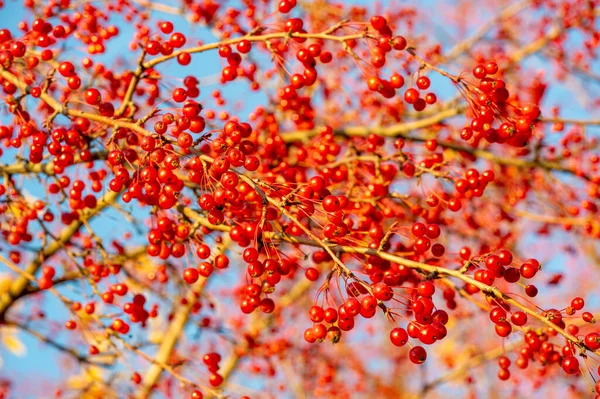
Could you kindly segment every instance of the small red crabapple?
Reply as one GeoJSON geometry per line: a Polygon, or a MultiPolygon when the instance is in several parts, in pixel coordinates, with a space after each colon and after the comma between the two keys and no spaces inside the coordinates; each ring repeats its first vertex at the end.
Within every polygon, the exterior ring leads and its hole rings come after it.
{"type": "Polygon", "coordinates": [[[416,364],[420,364],[424,363],[427,358],[427,354],[424,348],[420,346],[415,346],[409,350],[409,358],[412,363],[416,364]]]}

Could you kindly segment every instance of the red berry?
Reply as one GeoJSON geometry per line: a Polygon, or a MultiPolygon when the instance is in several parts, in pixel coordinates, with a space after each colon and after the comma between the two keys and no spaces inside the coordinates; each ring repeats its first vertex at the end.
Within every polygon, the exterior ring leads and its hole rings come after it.
{"type": "Polygon", "coordinates": [[[419,94],[417,90],[413,88],[410,88],[405,91],[404,98],[407,103],[411,104],[415,104],[416,102],[419,98],[419,94]]]}
{"type": "Polygon", "coordinates": [[[386,19],[382,16],[376,15],[378,16],[373,16],[370,21],[371,22],[371,26],[376,30],[380,31],[384,29],[387,25],[387,23],[386,19]]]}
{"type": "Polygon", "coordinates": [[[405,329],[398,327],[393,329],[392,329],[390,333],[390,341],[391,341],[393,345],[400,347],[405,345],[408,341],[408,335],[405,329]]]}
{"type": "Polygon", "coordinates": [[[339,199],[335,196],[331,195],[324,198],[322,204],[324,210],[328,212],[334,212],[341,208],[340,207],[341,205],[339,199]]]}
{"type": "Polygon", "coordinates": [[[423,347],[419,346],[414,346],[409,352],[409,358],[412,363],[416,364],[420,364],[424,363],[427,358],[427,354],[425,349],[423,347]]]}
{"type": "Polygon", "coordinates": [[[417,291],[420,296],[427,297],[431,298],[435,292],[435,288],[434,284],[430,281],[422,281],[418,286],[417,291]]]}
{"type": "Polygon", "coordinates": [[[84,98],[87,103],[91,105],[98,105],[101,101],[101,97],[100,93],[97,89],[93,88],[90,88],[86,90],[84,94],[84,98]]]}
{"type": "Polygon", "coordinates": [[[164,21],[159,23],[159,27],[162,33],[167,34],[168,34],[172,33],[174,26],[173,28],[173,23],[169,21],[164,21]]]}
{"type": "Polygon", "coordinates": [[[305,273],[306,278],[311,281],[317,281],[320,275],[319,271],[315,268],[308,268],[305,273]]]}
{"type": "Polygon", "coordinates": [[[61,63],[60,62],[58,70],[61,75],[65,77],[69,77],[74,75],[75,73],[75,69],[72,63],[70,62],[66,61],[61,63]]]}
{"type": "Polygon", "coordinates": [[[422,76],[418,78],[416,82],[417,87],[421,90],[425,90],[429,88],[430,86],[430,80],[429,78],[425,76],[422,76]]]}
{"type": "Polygon", "coordinates": [[[579,363],[577,359],[573,356],[568,356],[563,359],[562,364],[562,369],[568,374],[574,374],[579,372],[579,363]]]}
{"type": "Polygon", "coordinates": [[[185,282],[189,284],[192,284],[198,281],[199,275],[198,271],[196,269],[192,268],[187,268],[184,272],[183,277],[185,282]]]}
{"type": "Polygon", "coordinates": [[[514,313],[513,313],[511,317],[511,322],[517,326],[522,326],[526,324],[527,322],[527,316],[524,312],[518,311],[514,313]]]}
{"type": "Polygon", "coordinates": [[[573,299],[571,303],[571,307],[575,310],[581,310],[584,306],[584,301],[582,298],[578,297],[577,297],[573,299]]]}

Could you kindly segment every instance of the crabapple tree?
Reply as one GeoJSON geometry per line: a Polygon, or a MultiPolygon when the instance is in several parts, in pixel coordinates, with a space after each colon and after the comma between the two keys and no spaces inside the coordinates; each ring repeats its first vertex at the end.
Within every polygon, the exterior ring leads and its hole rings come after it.
{"type": "Polygon", "coordinates": [[[151,0],[0,0],[0,353],[1,357],[0,398],[351,398],[522,397],[599,398],[600,330],[595,324],[599,302],[600,176],[599,165],[600,11],[597,0],[399,1],[193,0],[162,2],[151,0]]]}

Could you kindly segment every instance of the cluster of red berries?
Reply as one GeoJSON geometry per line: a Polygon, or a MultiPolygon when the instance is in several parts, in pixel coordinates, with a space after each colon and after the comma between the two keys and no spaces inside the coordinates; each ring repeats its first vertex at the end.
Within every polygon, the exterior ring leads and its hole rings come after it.
{"type": "Polygon", "coordinates": [[[188,171],[188,177],[191,182],[205,186],[212,186],[212,179],[220,182],[219,187],[203,194],[198,199],[198,204],[204,211],[208,212],[208,218],[211,223],[217,225],[223,222],[225,215],[224,211],[227,204],[233,215],[234,210],[241,210],[244,200],[253,203],[254,207],[243,209],[251,214],[246,214],[246,219],[256,213],[260,214],[262,210],[262,203],[256,191],[246,182],[239,178],[237,172],[230,171],[230,168],[244,167],[246,171],[255,171],[261,166],[257,157],[253,155],[256,147],[254,141],[247,139],[253,134],[250,124],[231,121],[226,123],[220,135],[213,139],[210,145],[206,144],[200,148],[202,152],[216,155],[210,165],[196,156],[191,158],[186,167],[188,171]]]}
{"type": "MultiPolygon", "coordinates": [[[[547,367],[556,364],[560,365],[567,374],[574,374],[579,372],[579,361],[576,356],[577,354],[577,348],[571,343],[567,343],[560,347],[550,342],[550,338],[557,334],[553,331],[543,332],[539,333],[532,330],[525,332],[523,339],[525,345],[517,351],[518,354],[515,361],[515,365],[520,369],[528,369],[530,362],[539,362],[542,366],[547,367]]],[[[499,358],[498,363],[500,367],[498,374],[499,380],[506,380],[510,378],[510,372],[509,368],[512,363],[507,354],[499,358]]],[[[571,334],[577,334],[579,328],[574,325],[569,325],[567,329],[571,334]]],[[[494,310],[493,316],[502,318],[503,311],[494,310]]],[[[517,326],[516,318],[519,312],[514,312],[511,321],[517,326]]]]}
{"type": "MultiPolygon", "coordinates": [[[[386,56],[391,50],[402,51],[406,49],[407,43],[406,39],[402,36],[393,36],[385,18],[379,16],[371,17],[371,26],[376,29],[379,35],[376,46],[373,47],[372,52],[371,63],[374,68],[378,69],[384,66],[386,62],[386,56]]],[[[372,91],[380,93],[384,98],[393,98],[396,94],[396,90],[401,88],[404,84],[404,79],[399,73],[394,73],[387,79],[383,79],[377,76],[372,76],[367,79],[367,87],[372,91]]]]}
{"type": "MultiPolygon", "coordinates": [[[[291,112],[293,116],[292,120],[298,128],[307,129],[314,128],[314,123],[315,111],[312,106],[310,95],[301,95],[301,89],[313,86],[317,82],[318,76],[318,72],[317,67],[318,63],[327,64],[331,62],[333,58],[331,52],[324,50],[321,44],[314,43],[307,46],[299,46],[295,54],[297,61],[299,61],[302,67],[302,72],[291,74],[288,85],[284,86],[278,90],[278,94],[279,104],[282,110],[291,112]]],[[[303,33],[302,24],[301,20],[295,18],[286,21],[285,28],[288,32],[303,33]]],[[[307,39],[293,38],[300,42],[304,42],[307,39]]]]}
{"type": "Polygon", "coordinates": [[[38,284],[39,288],[43,290],[49,288],[53,286],[53,279],[55,275],[55,271],[54,267],[48,266],[44,266],[42,269],[42,275],[38,280],[38,284]]]}
{"type": "Polygon", "coordinates": [[[221,355],[215,352],[204,354],[203,358],[203,362],[207,367],[210,373],[211,373],[209,377],[209,382],[211,386],[216,387],[220,385],[223,381],[223,377],[218,373],[219,369],[219,363],[221,360],[221,355]]]}
{"type": "MultiPolygon", "coordinates": [[[[422,223],[418,222],[413,224],[411,231],[416,238],[412,246],[416,257],[424,255],[430,248],[433,256],[438,258],[443,256],[445,252],[445,247],[439,243],[431,244],[431,240],[437,239],[440,236],[441,232],[439,225],[433,224],[426,225],[422,223]]],[[[380,236],[383,233],[379,233],[380,236]]]]}
{"type": "Polygon", "coordinates": [[[296,6],[297,2],[296,0],[281,0],[278,5],[278,11],[282,13],[288,13],[296,6]]]}
{"type": "MultiPolygon", "coordinates": [[[[29,206],[26,202],[17,200],[0,204],[0,215],[8,216],[2,224],[0,232],[7,243],[13,246],[17,246],[21,243],[27,243],[33,241],[33,235],[29,232],[30,222],[37,220],[38,216],[38,211],[42,210],[45,206],[42,201],[36,201],[33,207],[29,206]]],[[[14,197],[18,198],[18,192],[9,189],[9,194],[14,197]]],[[[6,194],[6,190],[5,186],[0,185],[0,195],[6,194]]],[[[18,259],[16,259],[11,255],[13,262],[18,263],[18,259]]]]}
{"type": "Polygon", "coordinates": [[[457,194],[457,199],[462,198],[469,199],[473,197],[480,197],[483,195],[484,191],[488,184],[494,181],[495,175],[492,170],[486,170],[480,174],[476,169],[468,169],[465,173],[464,178],[457,179],[455,182],[455,187],[457,194]]]}
{"type": "Polygon", "coordinates": [[[273,300],[265,296],[274,292],[277,284],[281,282],[283,276],[292,277],[297,267],[295,263],[289,259],[276,259],[269,257],[262,261],[259,258],[259,253],[257,249],[253,247],[249,247],[244,250],[243,255],[243,259],[247,264],[247,273],[253,281],[257,283],[250,283],[242,288],[240,307],[243,313],[249,314],[259,308],[264,313],[272,313],[275,308],[275,304],[273,300]]]}
{"type": "MultiPolygon", "coordinates": [[[[407,103],[412,105],[415,111],[419,112],[424,110],[427,105],[434,105],[437,101],[437,96],[431,92],[426,93],[424,97],[421,97],[421,91],[427,90],[431,85],[430,79],[426,76],[422,76],[417,79],[416,84],[417,88],[408,88],[404,93],[404,101],[407,103]]],[[[391,76],[391,82],[399,82],[394,85],[402,87],[403,81],[399,75],[396,74],[391,76]]]]}
{"type": "MultiPolygon", "coordinates": [[[[413,319],[407,326],[406,332],[400,327],[393,329],[390,335],[393,344],[400,347],[406,343],[405,333],[411,338],[418,339],[423,345],[430,345],[445,338],[447,334],[446,325],[449,319],[447,312],[441,309],[436,309],[432,298],[435,291],[435,285],[430,281],[424,281],[419,283],[413,293],[409,311],[412,311],[413,319]]],[[[423,363],[426,358],[426,351],[422,347],[414,346],[409,353],[409,357],[412,362],[418,364],[423,363]]]]}
{"type": "MultiPolygon", "coordinates": [[[[512,267],[513,257],[511,252],[503,248],[495,254],[488,255],[484,262],[485,268],[478,268],[473,275],[474,279],[487,285],[492,285],[496,279],[502,279],[508,283],[515,283],[519,282],[521,278],[530,279],[534,277],[537,272],[541,267],[539,262],[533,258],[526,261],[519,267],[512,267]]],[[[535,297],[538,291],[534,285],[529,284],[525,286],[525,291],[528,296],[535,297]]],[[[478,288],[468,283],[465,288],[470,293],[480,292],[478,288]]]]}
{"type": "MultiPolygon", "coordinates": [[[[148,318],[157,316],[157,306],[155,305],[150,312],[144,309],[144,304],[147,302],[145,296],[141,294],[135,294],[132,301],[123,305],[123,311],[129,315],[130,322],[135,323],[139,323],[144,327],[148,318]]],[[[128,291],[127,285],[118,283],[120,284],[113,284],[107,292],[102,295],[104,303],[113,303],[115,294],[122,297],[126,295],[128,291]]],[[[130,330],[130,325],[120,318],[114,318],[110,326],[112,330],[121,334],[127,334],[130,330]]],[[[84,311],[88,315],[94,314],[96,310],[96,306],[94,302],[89,302],[84,306],[79,302],[74,302],[71,307],[74,312],[84,311]]],[[[77,323],[73,320],[68,320],[65,324],[66,328],[72,330],[77,329],[77,323]]],[[[97,347],[91,346],[89,352],[93,355],[98,353],[97,347]]]]}
{"type": "Polygon", "coordinates": [[[150,256],[156,256],[166,260],[170,255],[176,258],[180,258],[186,253],[185,240],[188,239],[190,232],[190,226],[184,223],[176,223],[167,217],[158,217],[155,228],[150,229],[147,237],[148,241],[148,246],[147,251],[150,256]]]}
{"type": "Polygon", "coordinates": [[[123,311],[129,315],[129,320],[133,323],[139,323],[143,326],[145,326],[148,319],[151,315],[152,312],[148,312],[144,307],[146,300],[145,296],[140,294],[136,294],[133,298],[132,302],[128,302],[123,305],[123,311]]]}
{"type": "MultiPolygon", "coordinates": [[[[64,40],[72,36],[82,41],[87,47],[87,51],[91,54],[100,54],[105,52],[105,42],[119,35],[119,29],[113,25],[103,27],[99,22],[106,16],[101,10],[88,3],[82,8],[82,12],[71,17],[67,14],[61,14],[61,24],[53,24],[41,18],[35,19],[30,26],[22,20],[19,24],[19,29],[26,34],[22,39],[12,41],[9,48],[1,47],[0,52],[8,51],[12,54],[1,54],[2,66],[7,62],[12,62],[11,56],[17,58],[24,57],[26,50],[26,43],[43,49],[41,53],[41,58],[46,61],[53,58],[53,52],[48,48],[56,45],[60,40],[64,40]]],[[[0,44],[11,41],[12,37],[7,29],[1,29],[0,34],[0,44]]],[[[30,59],[27,64],[35,66],[39,60],[30,59]]],[[[50,6],[48,18],[58,10],[51,10],[52,6],[50,6]]]]}
{"type": "MultiPolygon", "coordinates": [[[[144,48],[147,54],[154,56],[160,54],[165,55],[171,55],[175,49],[183,47],[186,43],[186,36],[179,32],[173,33],[174,27],[172,22],[168,21],[159,21],[158,25],[160,32],[166,35],[170,35],[169,39],[164,41],[154,40],[148,40],[144,48]]],[[[188,65],[181,62],[181,58],[177,60],[183,65],[188,65]]]]}
{"type": "Polygon", "coordinates": [[[460,136],[465,142],[473,138],[477,142],[483,138],[490,143],[505,143],[517,147],[523,147],[528,143],[532,135],[534,124],[540,116],[540,109],[535,105],[526,105],[520,108],[510,107],[507,101],[510,95],[504,80],[493,78],[498,72],[498,65],[492,61],[484,65],[478,65],[473,70],[473,76],[480,81],[470,91],[471,96],[467,98],[470,102],[474,113],[474,117],[469,125],[461,131],[460,136]],[[497,127],[493,127],[496,120],[500,123],[497,127]]]}
{"type": "MultiPolygon", "coordinates": [[[[402,51],[406,49],[407,45],[406,39],[402,36],[393,36],[392,32],[385,18],[381,16],[373,16],[370,21],[371,25],[378,33],[377,44],[372,48],[371,55],[371,63],[375,69],[381,69],[386,63],[386,55],[393,50],[402,51]]],[[[416,111],[423,111],[427,105],[434,105],[437,101],[437,96],[431,92],[426,93],[422,98],[420,92],[429,89],[431,82],[427,76],[419,76],[416,81],[416,88],[408,88],[404,93],[404,99],[406,103],[411,104],[416,111]]],[[[389,79],[383,79],[377,76],[372,76],[367,79],[367,85],[369,90],[380,93],[384,98],[391,98],[396,95],[396,91],[404,86],[405,80],[403,76],[398,73],[393,73],[389,79]]]]}
{"type": "MultiPolygon", "coordinates": [[[[299,163],[304,163],[309,164],[313,162],[319,165],[324,165],[328,163],[332,157],[336,157],[340,155],[341,149],[341,144],[337,143],[331,127],[327,126],[320,129],[318,140],[311,141],[308,145],[296,148],[296,156],[299,163]]],[[[334,178],[339,179],[334,181],[339,182],[344,181],[347,174],[344,177],[343,173],[344,169],[347,173],[347,167],[341,168],[341,166],[337,168],[328,168],[328,171],[331,170],[330,174],[335,175],[334,178]]]]}
{"type": "MultiPolygon", "coordinates": [[[[314,325],[305,330],[304,337],[308,343],[321,342],[326,338],[335,343],[341,339],[342,331],[349,331],[353,329],[355,324],[355,317],[372,318],[384,302],[392,301],[395,292],[389,285],[383,282],[374,283],[370,287],[371,293],[367,289],[367,284],[352,281],[347,287],[349,298],[337,308],[331,307],[325,309],[316,305],[309,308],[309,316],[314,325]],[[330,324],[328,328],[324,323],[330,324]]],[[[435,285],[429,281],[421,281],[415,289],[408,310],[415,318],[407,324],[407,329],[398,326],[390,331],[390,341],[396,346],[403,346],[407,343],[409,338],[418,339],[423,345],[430,345],[444,338],[447,334],[445,325],[448,321],[448,314],[443,310],[435,308],[432,297],[435,292],[435,285]]],[[[409,357],[412,362],[418,364],[423,363],[427,356],[425,349],[420,346],[414,346],[409,353],[409,357]]]]}
{"type": "MultiPolygon", "coordinates": [[[[124,203],[136,199],[142,204],[168,210],[180,203],[188,206],[191,200],[179,198],[187,179],[198,191],[197,204],[212,227],[226,224],[230,239],[244,250],[242,255],[249,278],[238,291],[242,313],[274,313],[276,305],[271,295],[285,276],[292,277],[299,268],[294,257],[274,252],[262,235],[279,227],[290,236],[306,236],[305,226],[320,225],[313,233],[340,244],[366,243],[369,249],[387,251],[395,244],[398,251],[412,253],[405,258],[437,265],[447,250],[437,239],[441,236],[439,211],[429,213],[407,203],[414,216],[423,216],[424,223],[412,223],[409,240],[390,245],[391,236],[407,228],[386,232],[384,220],[403,212],[384,205],[399,167],[388,159],[381,164],[359,162],[361,173],[353,173],[351,163],[335,162],[343,148],[330,126],[323,128],[309,146],[297,145],[295,161],[288,161],[289,147],[279,135],[279,123],[274,113],[263,112],[262,124],[254,132],[250,124],[230,118],[224,111],[219,118],[225,122],[222,130],[194,137],[206,130],[206,119],[213,119],[194,98],[200,96],[199,80],[189,75],[168,94],[177,110],[151,118],[153,130],[113,128],[107,162],[113,174],[108,188],[121,193],[124,203]],[[355,202],[353,193],[339,194],[332,187],[364,172],[361,199],[355,202]],[[269,206],[266,196],[282,200],[280,208],[269,206]],[[241,170],[261,173],[261,180],[253,180],[241,170]],[[284,219],[285,210],[296,216],[300,223],[284,219]],[[185,163],[181,157],[194,153],[185,163]]],[[[445,338],[449,314],[434,303],[435,283],[406,267],[374,256],[356,256],[369,282],[354,280],[345,285],[347,297],[340,306],[311,306],[308,315],[314,324],[303,333],[306,342],[339,341],[343,332],[353,330],[358,316],[369,319],[380,309],[389,317],[399,315],[390,304],[401,303],[408,323],[391,329],[389,340],[400,348],[411,340],[420,343],[409,350],[409,360],[418,365],[427,359],[425,347],[445,338]]],[[[47,186],[51,194],[65,193],[72,211],[61,214],[61,221],[67,225],[78,218],[78,210],[95,208],[107,170],[89,171],[90,184],[60,174],[76,163],[93,161],[89,146],[97,129],[87,118],[74,118],[68,127],[38,130],[31,116],[13,97],[18,87],[5,78],[0,82],[13,112],[20,117],[19,129],[0,125],[0,137],[16,149],[27,143],[30,162],[41,163],[46,151],[51,155],[58,182],[47,186]]],[[[488,62],[472,70],[478,84],[464,83],[475,117],[461,132],[462,140],[525,146],[541,113],[536,106],[513,107],[496,62],[488,62]]],[[[91,5],[83,5],[83,12],[62,18],[63,27],[37,18],[22,39],[14,40],[9,30],[0,29],[0,64],[6,70],[25,64],[30,70],[55,56],[48,48],[72,33],[89,46],[90,54],[104,52],[103,42],[118,34],[118,28],[100,25],[104,14],[91,5]],[[29,44],[44,49],[40,56],[27,53],[29,44]]],[[[277,93],[277,110],[291,113],[291,120],[299,129],[313,129],[316,112],[307,89],[318,81],[317,65],[330,63],[334,57],[323,42],[306,44],[307,38],[291,35],[283,41],[267,41],[278,67],[283,66],[283,54],[292,48],[300,68],[277,93]]],[[[200,237],[211,232],[208,226],[193,230],[189,224],[159,211],[147,236],[147,254],[161,259],[182,258],[193,244],[202,263],[183,270],[183,281],[190,285],[229,265],[230,257],[221,253],[209,261],[211,250],[200,237]]],[[[489,316],[499,337],[508,337],[514,330],[523,330],[525,345],[520,351],[515,365],[524,369],[532,359],[546,364],[560,364],[566,373],[575,374],[579,369],[578,353],[571,342],[558,349],[551,341],[557,331],[524,330],[529,316],[498,298],[489,298],[489,316]]],[[[389,55],[408,49],[405,37],[394,35],[384,16],[373,16],[364,36],[377,41],[370,49],[372,74],[367,80],[368,89],[390,99],[405,85],[405,77],[395,72],[387,79],[379,77],[389,55]]],[[[541,267],[535,258],[518,265],[509,251],[502,249],[472,260],[469,251],[461,249],[461,257],[475,267],[473,279],[490,287],[498,280],[513,284],[533,278],[541,267]]],[[[132,71],[121,78],[98,66],[93,75],[108,82],[84,86],[81,95],[87,106],[111,123],[115,122],[114,102],[135,77],[132,71]]],[[[179,65],[190,65],[192,53],[182,50],[188,39],[168,21],[159,21],[156,35],[147,26],[137,32],[148,56],[175,56],[179,65]]],[[[452,212],[462,209],[462,201],[481,196],[494,178],[494,171],[469,169],[454,183],[455,194],[430,195],[426,203],[433,208],[443,203],[452,212]]],[[[250,62],[244,55],[252,51],[254,38],[220,45],[217,50],[224,64],[221,74],[222,84],[246,75],[252,82],[256,66],[242,67],[250,62]]],[[[407,177],[440,170],[444,160],[436,139],[425,140],[426,158],[417,162],[402,152],[404,140],[394,142],[402,159],[400,168],[407,177]]],[[[121,306],[130,323],[115,317],[109,327],[117,333],[128,334],[132,322],[144,326],[148,318],[157,316],[157,308],[145,310],[146,298],[139,294],[121,306]]],[[[37,203],[32,210],[18,204],[23,214],[2,225],[2,233],[11,246],[33,240],[27,226],[45,206],[37,203]]],[[[437,102],[429,77],[419,74],[413,86],[403,92],[403,100],[418,112],[437,102]]],[[[549,309],[540,314],[553,324],[577,336],[579,328],[564,321],[584,308],[584,300],[578,297],[564,310],[549,309]]],[[[72,62],[58,62],[56,81],[65,82],[62,101],[83,84],[72,62]]],[[[333,261],[327,250],[314,250],[304,274],[308,280],[317,282],[333,261]]],[[[100,263],[87,256],[83,262],[89,278],[96,282],[119,273],[120,266],[100,263]]],[[[354,141],[356,152],[385,153],[388,144],[382,135],[372,134],[354,141]]],[[[154,106],[160,98],[158,73],[148,68],[141,84],[148,84],[147,105],[154,106]]],[[[210,352],[202,358],[210,373],[209,383],[219,387],[224,379],[219,373],[220,354],[210,352]]],[[[130,293],[126,283],[115,283],[100,295],[106,305],[130,293]]],[[[193,18],[210,20],[219,6],[207,0],[203,5],[189,5],[193,18]]],[[[21,74],[32,98],[45,98],[44,86],[26,74],[21,74]]],[[[44,266],[37,282],[41,290],[52,287],[56,272],[52,266],[44,266]]],[[[285,19],[280,29],[290,33],[306,34],[302,18],[285,19]]],[[[219,31],[243,32],[234,22],[239,11],[227,11],[228,23],[215,23],[219,31]]],[[[588,350],[600,350],[600,333],[588,332],[582,342],[588,350]]],[[[511,360],[505,355],[499,359],[499,379],[509,379],[511,360]]],[[[449,288],[440,293],[448,309],[454,309],[456,291],[449,288]]],[[[279,0],[279,13],[289,13],[296,5],[296,0],[279,0]]],[[[93,301],[84,305],[73,303],[73,311],[96,312],[93,301]]],[[[165,265],[160,265],[156,274],[160,282],[169,281],[165,265]]],[[[523,287],[530,298],[536,296],[537,288],[530,284],[523,287]]],[[[357,41],[344,41],[344,49],[351,54],[357,41]]],[[[478,286],[467,284],[464,290],[471,295],[479,292],[478,286]]],[[[584,311],[580,317],[587,323],[595,322],[592,314],[584,311]]],[[[77,329],[77,322],[71,319],[64,324],[67,329],[77,329]]],[[[12,251],[9,258],[18,264],[20,252],[12,251]]],[[[61,0],[56,9],[69,7],[69,0],[61,0]]],[[[136,87],[136,105],[145,89],[136,87]]],[[[52,222],[54,215],[48,210],[42,218],[52,222]]],[[[94,63],[87,58],[82,65],[88,70],[94,63]]],[[[138,385],[142,377],[135,372],[132,379],[138,385]]],[[[594,203],[581,207],[596,212],[594,203]]],[[[202,398],[202,393],[196,389],[191,397],[202,398]]],[[[246,17],[254,17],[250,5],[246,17]]],[[[214,96],[218,106],[225,101],[214,96]]],[[[0,184],[0,196],[7,190],[0,184]]],[[[2,203],[0,213],[9,209],[2,203]]]]}

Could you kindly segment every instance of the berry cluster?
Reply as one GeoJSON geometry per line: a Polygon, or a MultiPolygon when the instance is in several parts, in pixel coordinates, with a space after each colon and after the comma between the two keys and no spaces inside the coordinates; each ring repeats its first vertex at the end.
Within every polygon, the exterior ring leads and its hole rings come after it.
{"type": "MultiPolygon", "coordinates": [[[[544,283],[534,249],[524,248],[530,224],[542,223],[535,236],[552,239],[553,226],[592,238],[600,238],[597,140],[582,129],[583,123],[560,120],[558,107],[552,111],[553,120],[542,120],[540,108],[549,80],[543,74],[525,83],[501,44],[481,53],[443,54],[442,47],[413,28],[416,12],[410,7],[373,16],[362,5],[314,7],[293,0],[236,2],[184,1],[180,7],[115,0],[102,5],[60,0],[23,2],[36,19],[19,23],[18,30],[0,29],[0,88],[9,113],[0,126],[0,232],[0,263],[12,269],[5,295],[0,295],[0,334],[6,326],[27,331],[83,364],[101,361],[100,352],[131,353],[132,369],[126,375],[143,397],[158,389],[172,397],[173,381],[187,397],[222,396],[233,368],[242,363],[250,373],[274,380],[283,393],[278,360],[302,359],[317,377],[303,375],[300,388],[331,397],[382,396],[384,380],[368,381],[369,368],[360,357],[369,349],[346,338],[350,334],[375,334],[376,316],[390,322],[388,341],[378,349],[403,355],[411,362],[393,362],[401,373],[434,357],[451,328],[464,329],[466,341],[475,335],[467,322],[483,322],[501,345],[485,359],[497,359],[499,380],[510,380],[512,363],[536,384],[552,372],[597,377],[600,332],[593,330],[594,315],[572,291],[568,307],[542,307],[545,289],[579,273],[557,273],[544,283]],[[121,16],[134,30],[130,47],[140,55],[126,67],[113,59],[108,44],[122,33],[111,14],[121,16]],[[18,300],[55,295],[70,314],[57,324],[69,338],[45,336],[44,327],[55,332],[41,299],[32,306],[14,307],[18,300]],[[216,42],[204,43],[165,16],[172,12],[209,25],[216,42]],[[207,96],[198,54],[211,51],[219,56],[218,87],[207,96]],[[237,114],[249,104],[230,100],[237,93],[263,92],[268,100],[246,117],[237,114]],[[153,355],[147,354],[152,319],[168,321],[167,336],[153,355]],[[451,75],[440,67],[464,54],[472,74],[451,75]],[[448,100],[436,84],[438,75],[456,85],[462,104],[448,100]],[[307,310],[311,324],[301,334],[292,321],[307,310]],[[137,233],[111,228],[116,214],[127,214],[123,221],[137,233]],[[208,374],[201,378],[189,368],[200,355],[208,374]],[[74,60],[69,49],[85,44],[86,58],[74,60]],[[458,128],[450,118],[464,113],[469,123],[458,128]],[[546,122],[563,135],[557,139],[546,137],[546,122]],[[151,360],[151,372],[142,372],[136,358],[151,360]],[[343,339],[346,346],[305,345],[343,339]],[[209,336],[199,340],[186,337],[194,328],[209,336]],[[107,208],[114,212],[103,221],[93,223],[107,208]],[[128,246],[139,237],[144,243],[137,251],[128,246]],[[554,211],[557,216],[536,214],[538,209],[554,211]]],[[[586,73],[593,70],[580,60],[593,59],[599,36],[594,32],[593,5],[562,4],[563,28],[532,43],[553,43],[549,58],[586,73]],[[567,65],[562,32],[574,26],[588,39],[585,50],[567,65]]],[[[535,13],[555,12],[556,4],[539,4],[535,13]]],[[[112,374],[105,387],[116,389],[112,374]]],[[[386,396],[402,396],[389,387],[386,396]]],[[[511,34],[502,30],[500,44],[511,34]]]]}
{"type": "Polygon", "coordinates": [[[472,112],[474,116],[470,124],[463,129],[460,134],[461,139],[468,141],[472,139],[477,142],[483,139],[490,143],[504,143],[516,147],[523,147],[528,143],[532,136],[535,123],[541,115],[539,108],[535,105],[525,105],[521,107],[515,107],[509,101],[510,94],[503,79],[493,77],[499,73],[499,68],[496,62],[491,61],[484,65],[477,65],[472,72],[473,76],[480,81],[476,84],[465,83],[467,92],[465,96],[470,103],[472,112]],[[500,123],[495,128],[494,123],[500,123]]]}

